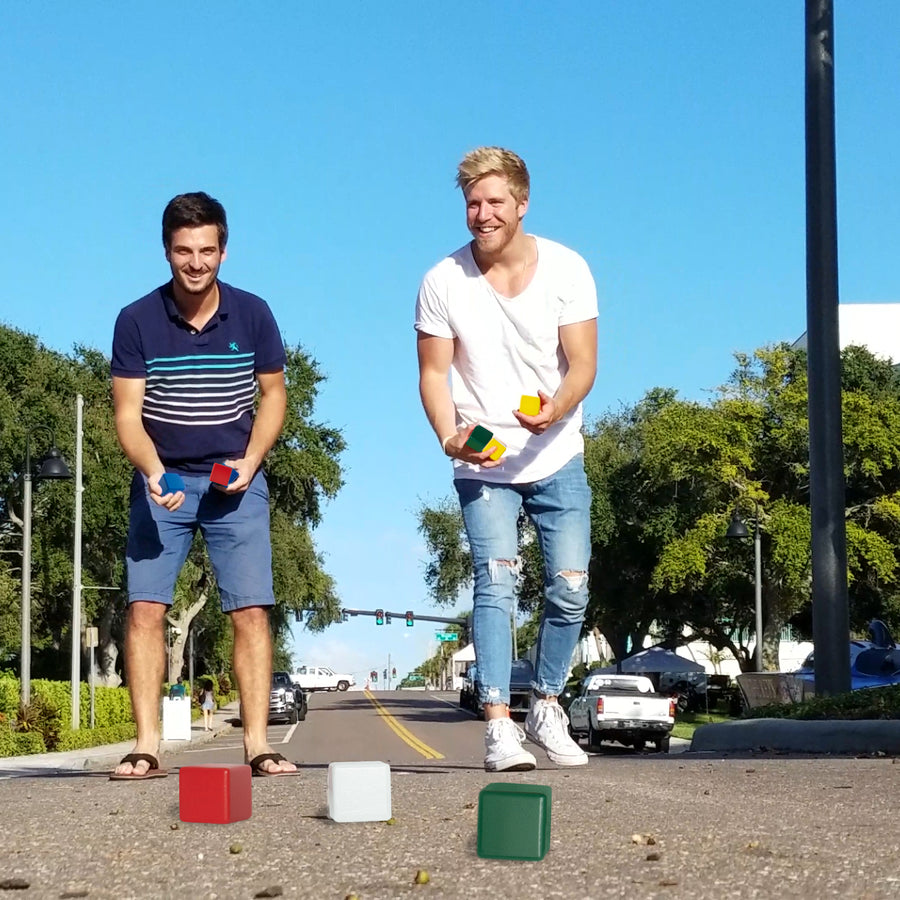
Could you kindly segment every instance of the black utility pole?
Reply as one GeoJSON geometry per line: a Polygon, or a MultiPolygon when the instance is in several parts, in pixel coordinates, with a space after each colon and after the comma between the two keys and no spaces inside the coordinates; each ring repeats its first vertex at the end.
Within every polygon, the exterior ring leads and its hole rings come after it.
{"type": "Polygon", "coordinates": [[[837,237],[834,97],[834,41],[832,0],[806,0],[805,109],[806,125],[807,274],[808,405],[809,417],[810,497],[812,540],[812,605],[816,695],[832,695],[850,690],[848,595],[841,406],[841,385],[838,310],[837,237]]]}

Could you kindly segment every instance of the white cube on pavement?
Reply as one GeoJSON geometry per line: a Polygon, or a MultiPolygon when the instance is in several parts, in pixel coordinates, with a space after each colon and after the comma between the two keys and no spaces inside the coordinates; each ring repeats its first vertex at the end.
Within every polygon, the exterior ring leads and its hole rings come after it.
{"type": "Polygon", "coordinates": [[[336,762],[328,765],[327,792],[328,815],[334,822],[386,821],[391,818],[391,794],[390,767],[387,763],[378,761],[356,761],[352,762],[336,762]]]}

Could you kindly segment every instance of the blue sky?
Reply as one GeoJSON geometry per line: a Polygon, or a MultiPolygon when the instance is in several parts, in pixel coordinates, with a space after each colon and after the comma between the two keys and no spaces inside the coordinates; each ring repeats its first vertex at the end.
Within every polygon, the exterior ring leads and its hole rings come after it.
{"type": "MultiPolygon", "coordinates": [[[[457,160],[478,144],[506,145],[524,157],[533,177],[527,230],[567,244],[588,259],[599,289],[601,337],[597,383],[585,405],[588,416],[637,401],[652,386],[675,387],[685,398],[702,399],[730,374],[734,354],[805,331],[804,32],[803,0],[762,0],[746,5],[708,2],[403,2],[258,5],[225,1],[210,7],[138,2],[122,5],[36,1],[7,11],[0,39],[0,167],[1,319],[68,353],[77,342],[109,350],[117,310],[167,279],[158,225],[163,206],[175,193],[204,189],[225,203],[232,229],[222,279],[267,298],[289,343],[301,343],[327,374],[316,415],[347,435],[346,485],[314,536],[346,607],[429,611],[422,578],[424,550],[414,519],[417,506],[451,494],[450,470],[418,404],[412,317],[417,286],[427,268],[467,241],[463,204],[453,182],[457,160]]],[[[900,5],[892,0],[835,0],[840,294],[843,302],[899,301],[900,99],[900,5]]],[[[377,627],[369,617],[334,626],[319,637],[296,631],[296,659],[364,673],[392,662],[402,675],[434,650],[433,627],[377,627]]]]}

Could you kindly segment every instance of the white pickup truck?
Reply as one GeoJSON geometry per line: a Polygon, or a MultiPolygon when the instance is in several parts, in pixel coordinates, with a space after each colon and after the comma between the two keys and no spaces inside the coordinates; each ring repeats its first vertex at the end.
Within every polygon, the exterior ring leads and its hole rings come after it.
{"type": "Polygon", "coordinates": [[[642,750],[646,742],[653,742],[657,751],[668,752],[671,732],[675,720],[676,700],[654,692],[652,683],[648,677],[636,675],[596,674],[587,676],[582,682],[579,694],[573,699],[568,709],[571,734],[576,737],[586,736],[589,747],[597,748],[603,740],[616,742],[642,750]]]}
{"type": "Polygon", "coordinates": [[[332,669],[322,666],[303,666],[299,667],[291,676],[293,682],[298,685],[305,691],[346,691],[351,686],[355,685],[355,680],[352,674],[336,673],[332,669]]]}

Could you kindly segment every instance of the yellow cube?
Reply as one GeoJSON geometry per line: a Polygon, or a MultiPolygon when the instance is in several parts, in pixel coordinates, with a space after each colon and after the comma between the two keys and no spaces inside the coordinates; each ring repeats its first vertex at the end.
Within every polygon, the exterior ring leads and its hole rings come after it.
{"type": "Polygon", "coordinates": [[[492,450],[492,451],[489,457],[492,460],[499,460],[500,458],[506,450],[506,446],[494,438],[492,438],[484,449],[485,451],[492,450]]]}
{"type": "Polygon", "coordinates": [[[535,396],[522,395],[520,405],[519,411],[525,415],[534,416],[538,415],[540,411],[540,398],[535,396]]]}

